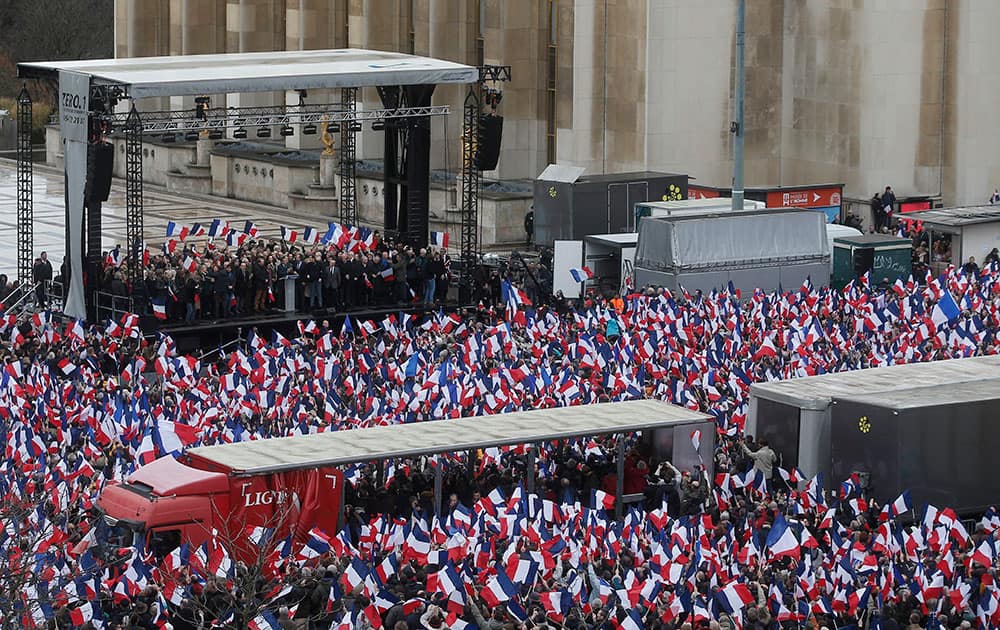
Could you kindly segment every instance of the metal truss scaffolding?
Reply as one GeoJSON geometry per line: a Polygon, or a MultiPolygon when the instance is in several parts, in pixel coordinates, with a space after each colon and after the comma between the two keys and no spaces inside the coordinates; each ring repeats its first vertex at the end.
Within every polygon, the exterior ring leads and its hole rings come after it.
{"type": "Polygon", "coordinates": [[[17,270],[20,286],[28,286],[32,281],[33,253],[33,194],[32,190],[33,174],[33,161],[31,135],[32,129],[32,115],[33,103],[27,88],[23,87],[17,99],[17,204],[17,270]]]}
{"type": "Polygon", "coordinates": [[[138,111],[133,103],[125,124],[126,154],[126,238],[130,259],[128,267],[129,284],[134,287],[136,282],[142,280],[143,236],[143,180],[142,147],[143,124],[138,111]]]}
{"type": "Polygon", "coordinates": [[[360,130],[360,123],[356,121],[356,110],[357,88],[343,88],[341,92],[342,131],[341,140],[340,171],[341,178],[340,189],[340,217],[342,223],[354,226],[358,225],[356,187],[356,132],[360,130]]]}
{"type": "MultiPolygon", "coordinates": [[[[183,133],[242,128],[250,128],[306,124],[319,124],[325,120],[329,123],[359,122],[369,122],[418,117],[447,115],[450,111],[449,105],[442,105],[355,111],[357,88],[343,88],[344,101],[333,104],[305,104],[293,106],[267,106],[236,108],[210,108],[198,114],[190,110],[142,112],[143,134],[183,133]]],[[[100,120],[108,122],[113,127],[121,127],[126,123],[128,115],[123,113],[110,113],[99,116],[100,120]]]]}
{"type": "Polygon", "coordinates": [[[467,303],[471,301],[473,294],[473,279],[480,256],[479,231],[479,197],[482,177],[478,162],[479,124],[482,113],[482,94],[485,82],[496,83],[511,81],[511,66],[485,65],[479,67],[479,82],[470,86],[464,102],[462,144],[462,176],[461,237],[461,276],[459,281],[460,301],[467,303]]]}
{"type": "Polygon", "coordinates": [[[461,243],[461,256],[460,301],[467,304],[472,300],[474,271],[479,262],[479,193],[481,182],[481,174],[477,162],[480,107],[479,85],[472,84],[465,98],[464,107],[462,142],[462,168],[461,243]]]}

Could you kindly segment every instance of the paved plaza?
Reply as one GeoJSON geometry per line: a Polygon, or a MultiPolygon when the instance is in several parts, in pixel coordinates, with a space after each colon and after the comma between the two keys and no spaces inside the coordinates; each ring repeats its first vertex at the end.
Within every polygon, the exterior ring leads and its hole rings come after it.
{"type": "MultiPolygon", "coordinates": [[[[189,226],[198,221],[207,228],[215,218],[231,221],[234,226],[241,226],[246,219],[254,220],[263,236],[278,238],[281,224],[301,230],[304,226],[325,228],[328,220],[335,220],[335,208],[328,217],[291,212],[287,209],[214,198],[187,197],[166,192],[161,188],[145,184],[144,189],[144,228],[146,242],[152,245],[163,243],[167,221],[189,226]]],[[[62,173],[52,168],[36,165],[33,178],[34,214],[34,244],[35,256],[46,250],[55,267],[61,264],[65,250],[65,217],[64,182],[62,173]]],[[[17,207],[16,170],[13,161],[0,161],[0,273],[16,276],[17,207]]],[[[110,249],[125,240],[125,193],[123,181],[115,180],[110,198],[103,206],[102,219],[103,248],[110,249]]]]}

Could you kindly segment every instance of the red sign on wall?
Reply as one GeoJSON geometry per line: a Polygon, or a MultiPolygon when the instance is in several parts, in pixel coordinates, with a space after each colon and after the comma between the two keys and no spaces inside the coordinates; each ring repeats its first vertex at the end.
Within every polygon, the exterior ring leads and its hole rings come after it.
{"type": "Polygon", "coordinates": [[[689,184],[688,189],[688,199],[696,200],[699,199],[712,199],[719,198],[720,194],[718,190],[698,186],[689,184]]]}
{"type": "Polygon", "coordinates": [[[914,211],[927,210],[931,208],[931,202],[927,199],[922,201],[918,201],[904,202],[900,203],[899,209],[901,213],[914,212],[914,211]]]}
{"type": "Polygon", "coordinates": [[[842,187],[828,187],[824,188],[801,189],[782,191],[772,191],[767,193],[766,202],[766,207],[789,207],[816,208],[841,207],[842,197],[842,187]]]}

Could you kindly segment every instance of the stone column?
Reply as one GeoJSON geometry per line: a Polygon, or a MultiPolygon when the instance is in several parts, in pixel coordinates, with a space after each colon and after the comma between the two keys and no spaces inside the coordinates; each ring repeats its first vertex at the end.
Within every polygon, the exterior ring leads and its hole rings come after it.
{"type": "Polygon", "coordinates": [[[196,146],[196,165],[201,166],[209,166],[210,156],[212,150],[214,146],[215,142],[206,136],[203,135],[198,138],[196,146]]]}
{"type": "Polygon", "coordinates": [[[324,153],[320,157],[319,179],[321,188],[334,188],[336,181],[336,166],[337,162],[336,157],[332,153],[328,155],[324,153]]]}
{"type": "MultiPolygon", "coordinates": [[[[283,0],[227,0],[226,11],[226,51],[231,53],[242,52],[265,52],[285,49],[285,9],[283,0]]],[[[227,94],[226,105],[230,107],[265,106],[272,105],[282,102],[283,95],[267,92],[245,94],[227,94]]],[[[277,128],[272,128],[271,139],[280,138],[277,128]]],[[[255,132],[251,130],[247,140],[256,140],[255,132]]]]}

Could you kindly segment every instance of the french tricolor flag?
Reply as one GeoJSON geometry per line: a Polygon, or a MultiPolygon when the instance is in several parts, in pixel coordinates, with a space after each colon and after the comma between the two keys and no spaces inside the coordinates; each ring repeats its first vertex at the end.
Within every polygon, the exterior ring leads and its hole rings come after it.
{"type": "Polygon", "coordinates": [[[614,508],[615,502],[615,496],[598,489],[594,489],[592,492],[592,504],[595,509],[601,509],[610,510],[614,508]]]}
{"type": "Polygon", "coordinates": [[[266,610],[253,619],[248,624],[248,628],[251,630],[280,630],[281,626],[280,624],[273,614],[269,611],[266,610]]]}
{"type": "Polygon", "coordinates": [[[376,595],[373,601],[373,604],[380,614],[383,614],[396,605],[400,603],[400,600],[391,593],[381,589],[376,595]]]}
{"type": "Polygon", "coordinates": [[[507,573],[513,583],[520,585],[533,585],[537,576],[538,568],[538,563],[528,559],[522,558],[512,558],[507,567],[507,573]]]}
{"type": "Polygon", "coordinates": [[[150,463],[156,459],[155,445],[150,431],[148,427],[139,446],[136,453],[136,458],[140,464],[145,465],[150,463]]]}
{"type": "Polygon", "coordinates": [[[299,558],[306,559],[318,557],[326,553],[330,550],[330,545],[329,538],[325,533],[315,528],[309,532],[309,536],[305,542],[305,544],[299,554],[299,558]]]}
{"type": "Polygon", "coordinates": [[[722,606],[731,614],[735,614],[754,601],[754,598],[749,589],[746,585],[738,582],[732,582],[717,592],[717,599],[722,606]]]}
{"type": "Polygon", "coordinates": [[[638,609],[632,608],[619,622],[619,627],[623,630],[644,630],[645,626],[641,614],[638,609]]]}
{"type": "Polygon", "coordinates": [[[480,595],[487,603],[490,607],[497,607],[501,604],[515,597],[517,593],[517,588],[503,571],[498,571],[487,583],[480,593],[480,595]]]}
{"type": "Polygon", "coordinates": [[[297,231],[284,226],[280,228],[282,240],[290,244],[295,243],[298,239],[298,233],[297,231]]]}
{"type": "Polygon", "coordinates": [[[447,248],[449,241],[449,234],[446,232],[436,232],[432,231],[430,235],[431,245],[441,248],[447,248]]]}
{"type": "Polygon", "coordinates": [[[573,605],[573,599],[571,594],[565,590],[562,590],[545,593],[541,595],[541,602],[549,617],[560,623],[565,619],[573,605]]]}
{"type": "Polygon", "coordinates": [[[345,571],[341,579],[348,591],[352,591],[360,585],[363,584],[368,576],[368,571],[364,563],[357,558],[352,558],[352,561],[345,571]]]}
{"type": "Polygon", "coordinates": [[[376,569],[376,573],[382,584],[387,584],[390,578],[394,576],[398,572],[399,568],[398,562],[394,554],[390,554],[386,558],[376,569]]]}
{"type": "Polygon", "coordinates": [[[575,282],[582,283],[593,277],[593,272],[587,267],[585,266],[581,268],[571,268],[569,271],[575,282]]]}
{"type": "Polygon", "coordinates": [[[224,224],[220,219],[214,219],[211,224],[208,231],[208,236],[211,238],[215,238],[225,236],[225,232],[228,231],[228,224],[224,224]]]}
{"type": "Polygon", "coordinates": [[[318,231],[314,228],[310,227],[306,227],[303,232],[302,240],[307,243],[311,245],[315,245],[319,241],[320,235],[318,231]]]}
{"type": "Polygon", "coordinates": [[[74,626],[81,627],[95,618],[92,604],[88,600],[76,608],[70,611],[70,619],[74,626]]]}
{"type": "Polygon", "coordinates": [[[979,563],[981,565],[988,568],[992,567],[996,556],[996,544],[992,535],[990,535],[980,543],[973,553],[971,558],[973,562],[979,563]]]}
{"type": "Polygon", "coordinates": [[[946,323],[950,323],[955,321],[961,316],[961,310],[957,304],[949,291],[944,291],[938,302],[934,307],[932,311],[931,319],[936,327],[940,327],[946,323]]]}
{"type": "Polygon", "coordinates": [[[157,319],[163,320],[167,320],[166,306],[165,301],[161,299],[154,299],[152,303],[154,315],[157,319]]]}
{"type": "Polygon", "coordinates": [[[693,448],[696,452],[700,451],[701,435],[701,430],[696,428],[691,434],[691,440],[693,448]]]}
{"type": "Polygon", "coordinates": [[[913,506],[909,490],[904,490],[892,504],[891,508],[893,517],[898,516],[913,509],[913,506]]]}
{"type": "Polygon", "coordinates": [[[797,467],[794,467],[789,471],[779,467],[778,471],[781,477],[790,485],[795,486],[806,479],[804,475],[797,467]]]}
{"type": "Polygon", "coordinates": [[[784,518],[779,513],[767,537],[766,544],[771,554],[772,561],[782,557],[790,557],[796,559],[800,557],[799,543],[793,531],[784,518]]]}

